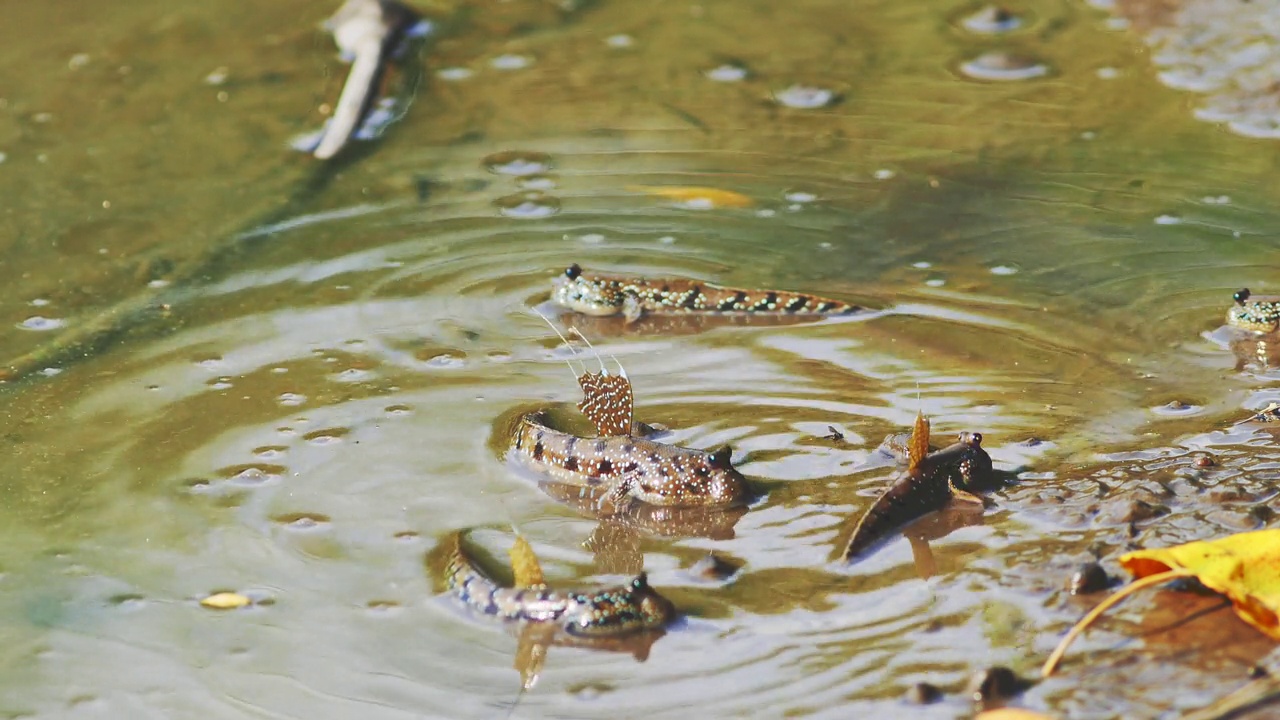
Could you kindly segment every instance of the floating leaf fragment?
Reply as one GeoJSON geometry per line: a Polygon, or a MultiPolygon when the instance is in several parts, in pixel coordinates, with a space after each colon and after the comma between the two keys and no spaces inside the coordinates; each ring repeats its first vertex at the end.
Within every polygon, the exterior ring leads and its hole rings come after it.
{"type": "Polygon", "coordinates": [[[1068,632],[1042,669],[1042,675],[1047,676],[1053,672],[1070,642],[1107,609],[1137,590],[1178,578],[1195,577],[1206,587],[1227,597],[1240,618],[1273,639],[1280,641],[1280,529],[1267,529],[1237,534],[1212,541],[1198,541],[1168,548],[1130,552],[1119,557],[1120,564],[1135,576],[1135,580],[1109,597],[1088,613],[1068,632]]]}
{"type": "Polygon", "coordinates": [[[675,201],[686,207],[698,209],[724,208],[722,207],[739,208],[751,207],[754,203],[751,198],[737,192],[709,187],[683,186],[648,186],[639,185],[626,187],[628,191],[642,193],[675,201]]]}
{"type": "Polygon", "coordinates": [[[545,582],[540,563],[533,549],[523,535],[517,535],[514,543],[508,552],[511,560],[514,579],[514,586],[518,588],[526,588],[544,586],[545,582]]]}
{"type": "Polygon", "coordinates": [[[984,711],[975,716],[975,720],[1056,720],[1051,716],[1016,708],[1000,708],[991,710],[984,711]]]}
{"type": "Polygon", "coordinates": [[[248,606],[251,602],[250,598],[235,592],[219,592],[208,596],[200,600],[200,604],[205,607],[215,609],[236,609],[248,606]]]}

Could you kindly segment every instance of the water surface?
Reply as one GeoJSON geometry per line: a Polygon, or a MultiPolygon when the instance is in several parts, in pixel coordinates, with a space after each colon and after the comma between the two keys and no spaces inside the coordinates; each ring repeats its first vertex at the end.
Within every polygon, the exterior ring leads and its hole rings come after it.
{"type": "MultiPolygon", "coordinates": [[[[973,706],[957,692],[976,670],[1005,664],[1028,676],[1089,603],[1061,591],[1075,564],[1128,549],[1222,535],[1270,523],[1272,435],[1227,425],[1270,399],[1274,375],[1246,368],[1212,335],[1235,288],[1275,289],[1273,145],[1196,119],[1143,56],[1144,34],[1083,3],[1029,2],[1010,8],[1023,22],[1009,33],[973,32],[964,22],[979,6],[818,2],[511,4],[430,7],[443,32],[425,51],[426,78],[406,119],[324,184],[309,183],[314,163],[286,148],[291,136],[319,125],[344,72],[317,24],[330,9],[292,1],[265,6],[227,1],[188,6],[142,2],[108,12],[89,3],[14,6],[3,52],[23,68],[0,93],[0,192],[5,197],[0,342],[8,359],[54,344],[121,307],[163,297],[107,346],[3,390],[9,459],[0,562],[1,709],[14,717],[498,717],[517,699],[516,638],[437,595],[425,558],[440,537],[467,526],[498,556],[516,527],[533,541],[554,584],[605,582],[644,567],[689,617],[651,647],[647,658],[553,647],[537,687],[519,697],[518,717],[849,715],[969,716],[973,706]],[[578,325],[634,379],[639,419],[670,425],[672,442],[706,448],[732,443],[736,465],[768,495],[726,531],[648,534],[594,523],[505,465],[499,448],[518,411],[577,400],[560,342],[529,309],[545,300],[551,278],[573,261],[597,270],[690,276],[731,285],[797,289],[857,302],[883,311],[851,322],[630,332],[604,321],[578,325]],[[885,434],[904,430],[921,410],[941,436],[977,429],[1012,484],[983,516],[941,516],[851,567],[829,562],[831,549],[892,473],[874,449],[885,434]],[[750,198],[749,207],[690,207],[635,190],[666,185],[718,187],[750,198]],[[707,583],[686,572],[710,549],[743,565],[729,583],[707,583]],[[244,611],[215,613],[196,601],[217,590],[238,590],[257,601],[244,611]],[[229,246],[241,248],[199,276],[165,287],[188,262],[229,246]],[[939,705],[906,707],[902,693],[924,680],[950,692],[939,705]]],[[[1197,601],[1160,592],[1128,605],[1076,650],[1064,672],[1016,702],[1077,717],[1176,715],[1225,694],[1271,647],[1222,610],[1161,632],[1197,601]]]]}

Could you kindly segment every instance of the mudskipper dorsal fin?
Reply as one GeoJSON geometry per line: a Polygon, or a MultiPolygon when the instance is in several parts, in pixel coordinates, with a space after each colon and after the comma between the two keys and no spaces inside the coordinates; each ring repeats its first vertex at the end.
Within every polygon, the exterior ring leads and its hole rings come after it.
{"type": "Polygon", "coordinates": [[[909,470],[914,470],[928,454],[930,438],[930,422],[919,410],[914,424],[912,434],[908,443],[909,470]]]}
{"type": "Polygon", "coordinates": [[[577,406],[596,428],[598,435],[602,437],[619,436],[630,436],[633,419],[633,391],[629,379],[624,376],[585,372],[577,378],[585,396],[577,406]]]}
{"type": "MultiPolygon", "coordinates": [[[[599,372],[583,372],[577,379],[583,391],[584,398],[577,406],[596,428],[598,435],[602,437],[619,436],[628,436],[632,434],[634,397],[631,383],[620,363],[618,374],[610,374],[597,352],[600,368],[599,372]]],[[[586,337],[575,328],[571,330],[594,352],[594,348],[586,337]]]]}
{"type": "Polygon", "coordinates": [[[514,586],[518,588],[531,588],[545,586],[545,581],[540,563],[533,549],[523,535],[517,534],[513,545],[509,551],[513,574],[514,586]]]}

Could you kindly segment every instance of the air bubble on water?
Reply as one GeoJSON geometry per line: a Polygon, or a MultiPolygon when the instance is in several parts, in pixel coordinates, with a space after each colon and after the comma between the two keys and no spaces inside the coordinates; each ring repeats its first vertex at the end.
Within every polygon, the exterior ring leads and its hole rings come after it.
{"type": "Polygon", "coordinates": [[[837,92],[826,88],[801,85],[793,85],[773,93],[774,100],[785,107],[796,109],[815,109],[827,107],[835,103],[838,98],[837,92]]]}
{"type": "Polygon", "coordinates": [[[259,459],[266,460],[280,460],[288,451],[288,447],[280,445],[273,445],[271,446],[262,446],[255,448],[252,452],[253,456],[259,459]]]}
{"type": "Polygon", "coordinates": [[[441,79],[447,81],[460,81],[468,79],[474,75],[474,71],[468,68],[462,67],[451,67],[438,70],[435,74],[441,79]]]}
{"type": "Polygon", "coordinates": [[[427,365],[434,368],[451,369],[457,369],[465,367],[466,363],[463,357],[454,354],[444,353],[433,357],[425,361],[427,365]]]}
{"type": "Polygon", "coordinates": [[[502,70],[516,70],[526,68],[533,64],[534,60],[531,56],[516,54],[504,54],[494,58],[490,61],[490,65],[495,69],[502,70]]]}
{"type": "Polygon", "coordinates": [[[911,267],[918,269],[927,269],[932,267],[932,263],[927,261],[919,261],[912,264],[911,267]]]}
{"type": "Polygon", "coordinates": [[[1096,74],[1098,78],[1108,80],[1118,78],[1121,72],[1116,68],[1112,67],[1103,67],[1096,70],[1096,74]]]}
{"type": "Polygon", "coordinates": [[[817,200],[818,196],[813,193],[805,191],[789,191],[784,194],[784,199],[791,203],[803,204],[804,203],[811,203],[817,200]]]}
{"type": "Polygon", "coordinates": [[[36,331],[46,331],[55,330],[65,326],[65,319],[49,318],[37,315],[29,317],[17,325],[22,329],[36,331]]]}
{"type": "Polygon", "coordinates": [[[560,202],[558,198],[536,191],[528,191],[502,197],[494,201],[494,205],[502,216],[518,219],[538,219],[550,217],[558,213],[560,209],[560,202]]]}
{"type": "Polygon", "coordinates": [[[704,71],[704,75],[709,79],[718,82],[730,83],[742,81],[749,76],[749,70],[743,65],[731,63],[725,63],[714,68],[704,71]]]}
{"type": "Polygon", "coordinates": [[[1182,223],[1182,219],[1176,215],[1168,214],[1161,214],[1154,219],[1154,223],[1158,225],[1177,225],[1182,223]]]}
{"type": "Polygon", "coordinates": [[[998,265],[990,268],[990,272],[995,275],[999,275],[1004,276],[1016,274],[1019,270],[1015,267],[1006,265],[998,265]]]}
{"type": "Polygon", "coordinates": [[[982,34],[996,34],[1010,32],[1020,27],[1023,23],[1020,18],[1005,8],[993,5],[988,5],[961,20],[961,25],[971,32],[982,34]]]}
{"type": "Polygon", "coordinates": [[[212,86],[219,86],[225,84],[229,77],[229,68],[225,67],[219,67],[209,73],[204,79],[205,83],[212,86]]]}
{"type": "Polygon", "coordinates": [[[358,382],[372,379],[375,375],[373,372],[358,368],[349,368],[336,374],[333,378],[340,382],[358,382]]]}
{"type": "Polygon", "coordinates": [[[287,472],[287,468],[277,465],[242,465],[223,469],[219,471],[232,484],[243,486],[258,486],[280,478],[287,472]]]}
{"type": "Polygon", "coordinates": [[[874,179],[881,180],[886,180],[891,179],[897,175],[893,170],[887,169],[878,169],[873,174],[874,179]]]}
{"type": "Polygon", "coordinates": [[[763,218],[770,218],[776,216],[776,211],[772,209],[767,208],[763,208],[756,211],[756,216],[763,218]]]}
{"type": "Polygon", "coordinates": [[[578,240],[582,243],[590,245],[598,245],[602,244],[606,241],[606,237],[602,234],[598,233],[587,233],[579,236],[578,240]]]}
{"type": "Polygon", "coordinates": [[[331,518],[323,514],[301,512],[278,515],[272,518],[276,522],[292,530],[303,531],[311,531],[321,529],[331,523],[331,518]]]}
{"type": "Polygon", "coordinates": [[[504,151],[491,154],[482,159],[481,164],[490,172],[495,174],[515,176],[519,177],[537,175],[549,171],[553,166],[551,156],[545,153],[530,151],[504,151]]]}
{"type": "Polygon", "coordinates": [[[925,285],[932,287],[941,287],[945,285],[945,280],[942,278],[931,278],[925,281],[925,285]]]}
{"type": "Polygon", "coordinates": [[[1204,204],[1219,205],[1225,205],[1230,204],[1231,198],[1226,195],[1222,195],[1218,196],[1206,196],[1201,199],[1204,204]]]}
{"type": "Polygon", "coordinates": [[[605,42],[609,47],[616,48],[627,48],[633,46],[634,42],[634,38],[626,34],[616,34],[606,38],[605,42]]]}
{"type": "Polygon", "coordinates": [[[550,190],[557,187],[557,183],[555,178],[550,176],[537,174],[520,177],[515,182],[520,188],[528,190],[550,190]]]}
{"type": "Polygon", "coordinates": [[[284,406],[298,406],[306,402],[307,396],[298,393],[286,392],[276,397],[278,403],[284,406]]]}
{"type": "Polygon", "coordinates": [[[666,236],[662,236],[657,239],[658,243],[666,245],[671,245],[676,243],[676,237],[668,235],[666,236]]]}
{"type": "Polygon", "coordinates": [[[1048,66],[1030,58],[1002,51],[991,51],[960,64],[959,69],[962,74],[973,79],[988,81],[1016,81],[1027,80],[1046,76],[1049,72],[1048,66]]]}
{"type": "Polygon", "coordinates": [[[320,446],[330,445],[340,443],[343,437],[350,433],[350,428],[337,427],[339,428],[329,428],[310,432],[303,435],[303,439],[310,444],[320,446]]]}
{"type": "Polygon", "coordinates": [[[1167,417],[1185,417],[1200,414],[1204,409],[1203,407],[1191,404],[1178,400],[1174,400],[1166,404],[1151,408],[1152,412],[1158,416],[1167,417]]]}

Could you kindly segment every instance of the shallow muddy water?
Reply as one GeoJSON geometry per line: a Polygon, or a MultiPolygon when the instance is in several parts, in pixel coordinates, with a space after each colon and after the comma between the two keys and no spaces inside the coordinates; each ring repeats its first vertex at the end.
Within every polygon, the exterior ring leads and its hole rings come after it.
{"type": "MultiPolygon", "coordinates": [[[[424,8],[438,31],[423,51],[424,77],[407,116],[325,175],[288,141],[319,125],[346,72],[318,24],[334,7],[298,2],[131,3],[110,9],[80,1],[7,7],[0,54],[16,72],[0,88],[1,363],[13,368],[98,326],[118,329],[0,386],[7,460],[0,511],[0,717],[500,717],[619,717],[970,717],[975,706],[959,692],[977,670],[1003,664],[1030,678],[1066,628],[1097,600],[1063,591],[1072,569],[1097,556],[1116,575],[1118,553],[1273,525],[1277,452],[1268,426],[1232,424],[1280,396],[1276,371],[1238,363],[1220,326],[1235,289],[1277,290],[1275,143],[1196,118],[1197,97],[1163,85],[1148,47],[1177,47],[1177,22],[1132,2],[1108,12],[1081,2],[1017,2],[1008,33],[971,21],[980,4],[875,2],[438,2],[424,8]],[[875,308],[867,316],[801,324],[644,325],[566,317],[633,378],[638,419],[671,427],[667,441],[703,449],[731,443],[734,463],[765,496],[745,514],[598,524],[505,463],[506,436],[520,412],[578,400],[563,345],[530,308],[543,307],[553,278],[574,261],[595,270],[693,277],[733,286],[802,290],[875,308]],[[475,526],[477,543],[502,558],[515,527],[533,542],[555,586],[602,584],[643,568],[687,618],[636,655],[553,646],[535,688],[520,694],[516,636],[441,595],[428,558],[440,537],[475,526]],[[828,558],[893,472],[876,447],[886,434],[905,430],[922,410],[941,438],[977,429],[1006,481],[984,514],[941,513],[852,566],[828,558]],[[651,195],[643,186],[702,186],[740,193],[747,206],[708,208],[651,195]],[[711,550],[741,568],[724,582],[689,571],[711,550]],[[199,598],[235,589],[256,602],[234,613],[201,608],[199,598]],[[919,681],[947,691],[941,703],[913,707],[902,696],[919,681]]],[[[1205,597],[1163,590],[1128,602],[1075,647],[1062,671],[1012,703],[1071,717],[1174,717],[1220,698],[1271,657],[1272,644],[1205,597]]]]}

